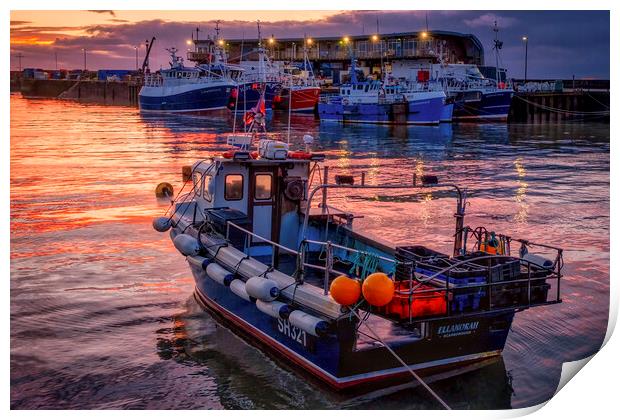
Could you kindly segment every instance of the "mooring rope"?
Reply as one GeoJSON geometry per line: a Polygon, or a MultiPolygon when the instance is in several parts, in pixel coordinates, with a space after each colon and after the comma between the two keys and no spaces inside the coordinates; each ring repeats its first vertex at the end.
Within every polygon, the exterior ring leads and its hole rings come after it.
{"type": "Polygon", "coordinates": [[[451,410],[451,408],[430,386],[404,361],[402,359],[394,350],[389,347],[369,325],[354,311],[352,312],[368,329],[374,336],[373,338],[377,340],[396,358],[398,362],[402,364],[417,381],[426,388],[426,389],[446,410],[451,410]]]}
{"type": "Polygon", "coordinates": [[[563,113],[572,115],[587,116],[591,115],[594,116],[606,116],[610,114],[610,110],[604,111],[573,111],[557,108],[551,107],[544,105],[536,103],[537,102],[530,101],[520,96],[514,96],[517,98],[535,107],[548,111],[558,113],[563,113]]]}

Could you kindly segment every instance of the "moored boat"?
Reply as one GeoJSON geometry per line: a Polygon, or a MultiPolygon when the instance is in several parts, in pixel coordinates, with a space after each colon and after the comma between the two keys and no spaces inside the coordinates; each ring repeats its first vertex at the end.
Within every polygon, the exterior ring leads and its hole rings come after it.
{"type": "Polygon", "coordinates": [[[299,68],[291,64],[284,67],[284,80],[282,90],[275,104],[277,109],[288,110],[297,113],[313,113],[317,111],[317,106],[321,90],[314,76],[312,65],[309,60],[306,45],[309,41],[305,38],[304,43],[304,54],[302,67],[299,68]]]}
{"type": "Polygon", "coordinates": [[[291,151],[286,143],[265,139],[258,143],[227,151],[223,156],[200,160],[192,166],[188,184],[190,191],[176,200],[173,212],[153,221],[156,231],[169,231],[175,247],[186,257],[196,283],[195,298],[207,309],[276,358],[318,378],[337,389],[382,385],[388,380],[405,380],[412,372],[448,371],[501,354],[515,314],[531,307],[559,303],[563,250],[464,225],[467,192],[457,186],[440,184],[433,175],[401,183],[368,186],[362,173],[356,182],[351,174],[336,176],[333,183],[326,168],[320,168],[324,157],[309,150],[291,151]],[[434,189],[456,192],[456,205],[453,255],[441,253],[422,244],[394,247],[353,228],[356,215],[329,205],[329,191],[336,189],[375,190],[409,190],[422,194],[434,189]],[[323,173],[321,184],[310,184],[323,173]]]}
{"type": "Polygon", "coordinates": [[[141,111],[146,112],[151,111],[185,113],[197,113],[223,111],[227,108],[231,94],[236,87],[235,75],[231,74],[235,70],[226,67],[204,66],[187,67],[183,65],[183,60],[175,54],[179,51],[175,48],[166,49],[171,55],[170,68],[159,72],[145,75],[144,84],[139,93],[139,106],[141,111]]]}

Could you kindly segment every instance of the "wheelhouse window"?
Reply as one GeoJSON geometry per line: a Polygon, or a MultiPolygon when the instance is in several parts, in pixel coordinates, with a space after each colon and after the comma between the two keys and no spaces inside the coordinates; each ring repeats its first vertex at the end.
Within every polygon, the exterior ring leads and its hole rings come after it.
{"type": "Polygon", "coordinates": [[[203,191],[204,199],[210,202],[212,201],[213,193],[210,188],[211,188],[212,175],[207,175],[205,176],[204,177],[204,186],[203,191]]]}
{"type": "Polygon", "coordinates": [[[197,171],[196,170],[193,174],[193,179],[194,191],[196,196],[201,196],[202,194],[202,183],[201,185],[202,177],[202,173],[197,171]]]}
{"type": "Polygon", "coordinates": [[[243,197],[243,176],[239,174],[230,174],[225,177],[225,189],[224,194],[225,200],[230,201],[241,200],[243,197]]]}
{"type": "Polygon", "coordinates": [[[266,200],[271,199],[272,193],[272,174],[257,174],[255,178],[255,189],[254,198],[257,200],[266,200]]]}

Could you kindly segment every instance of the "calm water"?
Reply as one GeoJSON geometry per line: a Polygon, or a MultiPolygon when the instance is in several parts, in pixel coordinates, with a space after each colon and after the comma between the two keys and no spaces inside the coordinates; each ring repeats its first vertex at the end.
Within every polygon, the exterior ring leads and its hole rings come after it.
{"type": "MultiPolygon", "coordinates": [[[[151,218],[162,213],[166,205],[154,199],[154,185],[163,180],[181,186],[181,167],[222,150],[225,133],[231,130],[230,121],[185,117],[145,117],[130,109],[11,97],[11,405],[19,408],[438,408],[422,389],[408,389],[385,396],[342,397],[323,389],[273,362],[203,313],[192,298],[193,283],[188,265],[172,246],[168,237],[151,230],[151,218]]],[[[294,118],[292,137],[296,143],[306,131],[318,139],[316,147],[327,154],[332,173],[368,173],[367,181],[411,180],[411,173],[432,173],[470,189],[467,222],[565,248],[564,303],[517,314],[502,360],[478,371],[435,383],[433,388],[455,408],[501,408],[530,406],[550,398],[557,386],[562,362],[586,357],[599,349],[606,329],[609,299],[609,125],[518,126],[486,125],[398,128],[325,126],[305,117],[294,118]]],[[[449,252],[455,202],[441,194],[418,196],[402,191],[334,196],[334,204],[367,215],[356,224],[395,243],[424,244],[449,252]]],[[[275,130],[286,125],[275,121],[275,130]]]]}

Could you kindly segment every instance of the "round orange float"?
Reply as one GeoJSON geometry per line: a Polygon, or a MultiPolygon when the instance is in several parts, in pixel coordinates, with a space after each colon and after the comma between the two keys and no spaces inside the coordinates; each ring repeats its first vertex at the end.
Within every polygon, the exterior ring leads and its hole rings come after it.
{"type": "Polygon", "coordinates": [[[367,276],[362,285],[362,293],[366,301],[371,305],[379,307],[386,305],[392,300],[394,293],[394,284],[390,278],[385,274],[380,272],[377,272],[367,276]]]}
{"type": "Polygon", "coordinates": [[[349,306],[354,304],[358,301],[361,294],[361,287],[359,281],[355,280],[343,275],[342,275],[333,280],[330,287],[330,294],[335,301],[341,305],[345,306],[349,306]]]}

